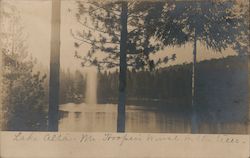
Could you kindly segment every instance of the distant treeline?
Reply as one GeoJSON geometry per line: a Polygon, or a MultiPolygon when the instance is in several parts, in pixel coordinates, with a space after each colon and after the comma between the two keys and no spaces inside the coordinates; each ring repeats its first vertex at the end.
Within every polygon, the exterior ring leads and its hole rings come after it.
{"type": "Polygon", "coordinates": [[[238,122],[242,123],[246,121],[248,116],[249,107],[248,102],[248,56],[234,56],[223,59],[216,59],[209,61],[204,61],[198,64],[197,68],[195,90],[196,94],[195,99],[197,109],[200,120],[206,121],[223,122],[238,122]]]}
{"type": "MultiPolygon", "coordinates": [[[[167,100],[172,102],[181,98],[182,100],[187,101],[191,96],[191,77],[192,73],[190,64],[183,64],[160,69],[152,72],[148,71],[141,71],[127,70],[127,95],[128,101],[139,100],[149,101],[150,100],[167,100]]],[[[86,76],[78,71],[72,72],[68,70],[67,71],[61,70],[60,79],[60,103],[64,104],[69,102],[80,103],[85,101],[86,81],[86,76]]],[[[97,97],[98,103],[117,103],[118,93],[118,84],[119,72],[117,71],[111,72],[105,71],[103,72],[98,72],[98,78],[97,97]]]]}
{"type": "Polygon", "coordinates": [[[73,73],[73,72],[68,69],[69,70],[63,71],[65,70],[61,70],[60,75],[60,104],[63,104],[71,102],[72,103],[80,103],[85,101],[86,82],[86,76],[79,71],[78,70],[73,73]]]}
{"type": "MultiPolygon", "coordinates": [[[[246,118],[247,110],[247,84],[248,80],[247,71],[247,58],[239,56],[226,57],[227,58],[204,61],[197,64],[196,92],[196,101],[198,106],[199,116],[202,120],[219,120],[224,121],[233,115],[235,120],[241,120],[246,118]],[[241,111],[241,116],[235,113],[241,111]]],[[[46,71],[39,73],[32,73],[35,64],[33,61],[25,62],[17,59],[13,56],[12,58],[23,63],[19,70],[13,66],[16,64],[6,65],[4,79],[5,91],[4,104],[8,105],[3,116],[8,116],[9,121],[5,123],[8,130],[45,130],[47,125],[48,91],[49,77],[45,77],[46,71]]],[[[192,64],[182,64],[159,69],[154,71],[141,71],[129,70],[127,73],[127,104],[150,106],[164,105],[164,106],[183,111],[184,110],[190,111],[191,99],[191,88],[192,64]]],[[[79,71],[61,70],[60,75],[60,104],[70,103],[80,103],[85,102],[86,80],[86,76],[79,71]]],[[[117,103],[118,93],[118,79],[119,75],[118,71],[111,72],[105,71],[103,72],[98,72],[98,85],[97,89],[98,103],[117,103]]],[[[9,58],[5,58],[6,63],[9,63],[9,58]]]]}
{"type": "MultiPolygon", "coordinates": [[[[189,105],[191,102],[191,94],[192,90],[191,86],[192,78],[192,64],[183,64],[162,68],[151,72],[149,71],[143,71],[127,70],[127,103],[133,103],[137,101],[163,101],[172,105],[176,105],[182,103],[189,105]]],[[[80,103],[85,101],[86,81],[86,77],[78,71],[74,73],[67,71],[61,71],[60,96],[60,104],[71,102],[80,103]]],[[[206,74],[211,74],[211,71],[214,72],[220,71],[219,75],[221,75],[217,77],[223,77],[223,73],[227,73],[227,77],[230,73],[228,75],[227,69],[235,70],[245,66],[240,59],[241,57],[232,56],[227,58],[219,59],[214,59],[198,63],[197,68],[197,73],[196,94],[204,87],[204,81],[200,82],[199,80],[206,78],[206,74]]],[[[97,89],[98,103],[117,103],[118,95],[118,84],[119,72],[117,71],[110,72],[106,71],[98,72],[98,87],[97,89]]],[[[205,96],[198,95],[199,98],[204,98],[205,96]]],[[[229,79],[224,78],[225,82],[229,79]]],[[[214,84],[218,84],[215,81],[214,84]]]]}
{"type": "MultiPolygon", "coordinates": [[[[138,100],[143,100],[147,101],[154,100],[167,100],[171,102],[178,99],[179,100],[181,99],[187,101],[191,96],[191,81],[192,73],[190,64],[184,64],[182,65],[178,65],[160,69],[152,72],[148,71],[137,71],[139,72],[133,70],[127,71],[127,97],[129,101],[138,100]]],[[[103,73],[99,73],[98,78],[99,78],[98,87],[98,97],[99,101],[103,102],[108,102],[112,101],[117,102],[118,94],[118,79],[119,75],[118,71],[114,72],[105,72],[103,73]]]]}

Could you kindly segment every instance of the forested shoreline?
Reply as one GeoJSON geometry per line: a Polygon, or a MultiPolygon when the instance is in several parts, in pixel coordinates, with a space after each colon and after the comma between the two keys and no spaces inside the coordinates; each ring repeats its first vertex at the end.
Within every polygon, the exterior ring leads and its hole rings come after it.
{"type": "MultiPolygon", "coordinates": [[[[146,101],[165,101],[169,103],[173,103],[181,101],[186,103],[190,102],[191,98],[191,77],[192,73],[191,64],[183,64],[181,65],[175,65],[159,69],[152,72],[147,70],[143,71],[128,70],[127,72],[128,76],[127,81],[127,92],[128,102],[132,103],[137,100],[146,101]]],[[[85,101],[86,82],[86,76],[78,71],[72,72],[70,70],[66,71],[61,70],[61,95],[60,100],[62,105],[71,102],[76,103],[80,103],[85,101]]],[[[107,71],[98,71],[98,87],[97,91],[98,95],[98,103],[117,103],[118,87],[118,78],[119,74],[118,71],[109,72],[107,71]]],[[[215,59],[204,61],[199,62],[197,66],[199,70],[199,67],[208,71],[210,67],[214,69],[213,71],[216,71],[220,69],[224,69],[226,66],[230,65],[232,69],[238,69],[245,66],[239,59],[243,57],[239,56],[231,56],[226,58],[220,59],[215,59]]]]}
{"type": "MultiPolygon", "coordinates": [[[[249,9],[244,4],[237,1],[196,2],[162,1],[149,2],[145,1],[76,1],[65,8],[61,6],[61,0],[54,0],[50,2],[52,12],[46,12],[51,18],[43,34],[48,34],[50,40],[43,39],[44,45],[38,45],[30,41],[39,41],[42,34],[39,28],[35,33],[36,26],[29,30],[21,19],[26,14],[20,14],[22,7],[18,9],[18,5],[11,2],[1,2],[1,27],[0,31],[1,37],[0,41],[1,49],[1,82],[2,94],[1,104],[2,114],[0,118],[1,129],[8,130],[39,130],[58,131],[60,109],[62,104],[72,105],[95,105],[103,108],[103,104],[114,104],[113,108],[117,108],[116,114],[117,132],[125,132],[126,109],[128,105],[158,108],[160,112],[163,107],[166,113],[176,111],[190,115],[187,120],[191,122],[191,133],[198,133],[199,119],[214,120],[214,125],[229,120],[240,123],[249,121],[248,89],[248,69],[247,60],[249,51],[248,41],[249,33],[247,20],[249,9]],[[87,73],[88,68],[95,68],[94,77],[87,73]],[[33,31],[33,39],[29,38],[26,32],[33,31]],[[206,61],[199,61],[199,56],[206,57],[206,61]],[[73,58],[67,67],[68,56],[73,58]],[[210,54],[207,56],[203,54],[203,48],[210,54]],[[67,35],[62,30],[67,25],[67,35]],[[63,23],[71,19],[72,23],[67,24],[63,23]],[[90,103],[87,99],[96,101],[90,103]],[[168,51],[171,47],[175,51],[168,51]],[[77,60],[78,64],[72,64],[77,60]]],[[[25,17],[31,21],[30,26],[34,23],[31,17],[25,17]]],[[[45,17],[42,9],[41,16],[45,17]]]]}

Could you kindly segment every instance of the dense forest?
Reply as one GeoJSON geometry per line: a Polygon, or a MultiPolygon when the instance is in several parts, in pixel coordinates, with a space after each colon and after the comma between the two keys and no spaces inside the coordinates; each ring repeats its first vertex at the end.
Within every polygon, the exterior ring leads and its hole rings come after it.
{"type": "MultiPolygon", "coordinates": [[[[191,103],[191,85],[192,69],[191,64],[183,64],[181,65],[177,65],[161,68],[155,71],[146,71],[127,70],[127,95],[128,99],[127,104],[134,104],[138,101],[143,102],[150,102],[157,105],[157,102],[164,103],[172,106],[181,104],[187,106],[191,103]]],[[[200,80],[209,77],[205,74],[220,72],[217,77],[222,78],[227,73],[233,75],[234,72],[246,67],[246,63],[242,62],[242,56],[232,56],[221,59],[215,59],[199,62],[197,65],[197,74],[196,93],[199,94],[206,83],[200,80]],[[230,66],[230,72],[228,71],[230,66]]],[[[60,104],[63,104],[71,102],[78,103],[85,101],[86,81],[86,76],[78,71],[72,72],[68,70],[67,71],[61,70],[60,104]]],[[[119,74],[117,70],[115,71],[98,71],[98,86],[97,91],[98,103],[117,103],[118,89],[118,80],[119,74]]],[[[224,82],[228,82],[231,78],[224,78],[224,82]]],[[[204,96],[199,95],[196,97],[204,98],[204,96]]],[[[214,82],[214,86],[218,83],[214,82]]]]}
{"type": "MultiPolygon", "coordinates": [[[[190,97],[191,85],[191,71],[190,64],[183,64],[160,69],[153,72],[147,71],[143,71],[127,70],[128,76],[127,80],[128,86],[127,92],[128,100],[143,100],[147,101],[168,100],[173,101],[177,99],[183,98],[183,101],[187,101],[190,97]]],[[[80,103],[85,101],[86,81],[86,75],[77,70],[73,72],[69,70],[61,70],[60,85],[60,103],[63,104],[71,102],[76,103],[80,103]]],[[[98,103],[117,103],[118,87],[118,80],[119,74],[117,70],[112,72],[104,71],[99,71],[97,75],[98,76],[97,85],[98,85],[97,90],[98,103]]]]}
{"type": "Polygon", "coordinates": [[[86,82],[86,79],[84,75],[84,74],[77,70],[74,72],[73,72],[68,69],[65,71],[66,70],[61,70],[60,73],[60,104],[68,103],[71,102],[76,103],[80,103],[85,101],[86,82]]]}
{"type": "MultiPolygon", "coordinates": [[[[213,3],[209,2],[202,3],[194,2],[164,2],[130,1],[108,2],[109,3],[86,1],[88,2],[77,2],[77,8],[74,17],[77,23],[81,24],[81,28],[77,30],[70,30],[75,46],[75,57],[81,60],[82,69],[91,66],[96,66],[99,70],[97,74],[97,101],[101,104],[109,103],[118,104],[117,119],[117,132],[125,132],[125,105],[161,106],[175,108],[182,110],[186,109],[196,117],[196,109],[202,115],[207,115],[201,111],[216,113],[214,120],[221,118],[232,118],[235,114],[239,120],[246,114],[232,113],[232,111],[246,111],[247,103],[245,99],[247,94],[247,67],[244,54],[248,53],[247,30],[248,23],[243,17],[248,13],[248,9],[234,1],[213,3]],[[166,55],[153,61],[150,56],[169,46],[182,46],[193,42],[193,59],[192,63],[165,67],[160,67],[161,64],[166,64],[176,59],[176,54],[172,54],[172,58],[166,55]],[[197,44],[202,44],[212,51],[221,52],[229,47],[235,50],[238,55],[220,59],[214,59],[198,62],[196,58],[199,52],[197,44]],[[85,57],[80,48],[83,44],[88,44],[90,48],[85,57]],[[100,52],[108,55],[103,58],[97,58],[100,52]],[[109,68],[120,68],[113,71],[109,68]]],[[[33,52],[29,48],[29,44],[26,40],[26,36],[20,21],[20,16],[16,8],[11,5],[5,4],[5,9],[0,11],[3,16],[0,31],[1,56],[3,60],[1,80],[3,96],[1,102],[3,114],[0,119],[0,123],[4,125],[4,129],[11,130],[39,130],[48,129],[52,131],[58,131],[58,121],[59,105],[67,103],[81,103],[86,102],[86,76],[81,69],[74,72],[69,69],[65,70],[60,66],[60,29],[61,11],[60,0],[53,0],[51,16],[51,52],[49,69],[43,71],[45,67],[37,65],[37,60],[32,57],[33,52]]]]}
{"type": "MultiPolygon", "coordinates": [[[[183,64],[185,65],[178,65],[160,69],[152,72],[148,71],[138,71],[132,70],[127,72],[128,75],[127,80],[127,93],[128,101],[138,100],[153,101],[162,100],[160,101],[166,100],[172,102],[177,99],[182,100],[186,102],[191,97],[190,93],[191,91],[191,65],[183,64]]],[[[118,87],[118,72],[106,72],[99,73],[98,78],[99,79],[98,86],[98,98],[100,102],[104,101],[105,102],[116,101],[118,93],[117,89],[118,87]]]]}

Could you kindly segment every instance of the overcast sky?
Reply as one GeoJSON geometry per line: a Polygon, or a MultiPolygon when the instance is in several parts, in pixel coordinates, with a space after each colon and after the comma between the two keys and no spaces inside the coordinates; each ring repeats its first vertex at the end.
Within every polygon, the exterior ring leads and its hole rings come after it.
{"type": "MultiPolygon", "coordinates": [[[[25,28],[25,32],[29,35],[27,43],[29,47],[29,51],[33,56],[37,58],[39,62],[48,67],[50,58],[50,45],[51,13],[51,0],[17,0],[13,1],[7,0],[11,3],[20,11],[21,20],[25,28]]],[[[70,29],[75,30],[79,28],[73,15],[68,9],[73,10],[77,7],[73,0],[62,0],[61,17],[61,66],[64,68],[69,68],[73,70],[81,68],[79,60],[74,57],[75,48],[74,47],[74,40],[70,34],[70,29]]],[[[164,54],[170,54],[176,53],[177,57],[176,61],[172,62],[172,61],[168,64],[177,64],[185,62],[192,62],[192,49],[191,45],[187,45],[181,48],[168,48],[157,55],[161,56],[164,54]]],[[[210,50],[205,49],[205,47],[199,46],[198,49],[198,60],[202,60],[207,59],[224,57],[228,55],[232,55],[236,54],[231,50],[229,49],[221,53],[217,53],[210,50]]],[[[83,54],[87,52],[82,49],[83,54]]]]}

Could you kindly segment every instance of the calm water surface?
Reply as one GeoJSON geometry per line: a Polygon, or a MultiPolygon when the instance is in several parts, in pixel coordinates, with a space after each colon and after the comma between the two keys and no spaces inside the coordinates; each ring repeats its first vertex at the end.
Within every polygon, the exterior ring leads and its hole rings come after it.
{"type": "MultiPolygon", "coordinates": [[[[149,132],[156,133],[190,133],[190,117],[189,113],[181,110],[171,110],[167,109],[162,106],[144,106],[126,105],[126,132],[141,132],[145,133],[149,132]]],[[[69,103],[60,106],[60,113],[59,130],[62,131],[87,132],[116,132],[117,120],[117,105],[113,104],[100,104],[94,105],[78,104],[69,103]]],[[[245,123],[231,122],[222,123],[220,122],[202,122],[199,127],[200,133],[214,133],[237,134],[242,134],[246,133],[247,127],[245,123]]]]}

